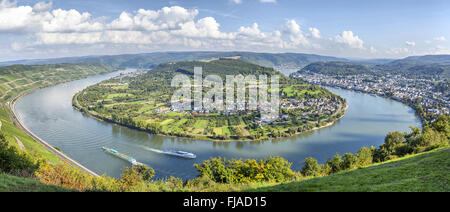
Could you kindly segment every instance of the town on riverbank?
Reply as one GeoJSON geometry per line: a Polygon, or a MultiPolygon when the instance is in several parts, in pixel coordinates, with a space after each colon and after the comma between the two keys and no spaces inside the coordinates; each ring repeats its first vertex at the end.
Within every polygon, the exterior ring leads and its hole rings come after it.
{"type": "Polygon", "coordinates": [[[441,91],[443,86],[449,86],[443,81],[438,79],[428,78],[408,77],[404,75],[396,74],[369,74],[339,75],[327,75],[303,70],[293,74],[293,77],[300,79],[312,84],[341,88],[370,94],[388,98],[404,103],[415,109],[416,113],[422,120],[423,124],[431,123],[440,116],[450,114],[450,98],[441,91]]]}

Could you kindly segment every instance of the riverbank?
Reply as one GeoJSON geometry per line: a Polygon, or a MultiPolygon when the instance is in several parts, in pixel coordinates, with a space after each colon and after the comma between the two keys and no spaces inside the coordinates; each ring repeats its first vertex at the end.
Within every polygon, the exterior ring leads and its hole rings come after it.
{"type": "Polygon", "coordinates": [[[339,120],[345,116],[345,113],[349,107],[344,101],[345,107],[343,110],[336,111],[332,116],[340,113],[344,113],[342,115],[331,122],[329,122],[319,127],[315,127],[311,129],[300,132],[294,133],[288,136],[283,136],[274,138],[252,139],[223,139],[225,140],[217,139],[213,139],[206,136],[194,135],[188,137],[180,136],[176,136],[158,133],[158,134],[151,133],[145,130],[120,124],[110,119],[97,114],[92,112],[85,108],[80,105],[78,101],[78,98],[83,91],[80,91],[73,96],[72,101],[72,106],[77,110],[99,121],[102,121],[114,124],[136,130],[148,133],[154,135],[162,136],[170,138],[176,138],[192,140],[201,140],[215,142],[243,142],[262,141],[274,139],[281,139],[303,134],[324,128],[329,127],[335,124],[339,120]]]}
{"type": "MultiPolygon", "coordinates": [[[[342,119],[345,115],[345,112],[350,108],[348,107],[350,106],[346,105],[343,111],[339,111],[344,113],[341,115],[343,116],[338,117],[335,121],[331,122],[328,123],[320,127],[316,127],[309,131],[312,131],[324,128],[329,127],[335,124],[338,120],[342,119]]],[[[339,113],[338,111],[337,113],[339,113]]]]}
{"type": "Polygon", "coordinates": [[[2,108],[1,114],[2,122],[2,131],[11,145],[22,148],[33,157],[46,160],[50,163],[54,164],[64,162],[69,164],[92,175],[97,176],[97,174],[86,168],[60,151],[59,149],[49,144],[45,141],[37,136],[28,129],[17,114],[15,108],[16,101],[29,94],[37,90],[63,83],[86,78],[95,75],[111,73],[118,70],[112,66],[94,63],[79,63],[75,64],[58,64],[36,65],[15,65],[2,67],[3,72],[1,77],[4,79],[1,83],[7,90],[3,90],[0,103],[2,108]],[[18,145],[19,140],[23,146],[18,145]],[[33,77],[24,77],[33,75],[33,77]]]}
{"type": "Polygon", "coordinates": [[[13,97],[11,100],[7,102],[8,108],[10,112],[11,117],[14,123],[16,123],[16,126],[29,136],[42,145],[48,150],[57,156],[64,161],[75,167],[79,168],[80,170],[84,171],[93,176],[99,176],[98,174],[92,171],[71,158],[42,139],[36,135],[26,127],[26,125],[22,122],[20,118],[17,114],[15,110],[15,105],[16,101],[25,95],[35,90],[35,89],[32,90],[23,92],[18,95],[13,97]]]}

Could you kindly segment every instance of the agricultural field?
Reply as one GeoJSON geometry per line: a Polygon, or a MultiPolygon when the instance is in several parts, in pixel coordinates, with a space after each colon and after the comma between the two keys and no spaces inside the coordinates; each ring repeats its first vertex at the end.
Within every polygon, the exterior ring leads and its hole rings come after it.
{"type": "Polygon", "coordinates": [[[108,73],[117,70],[109,65],[97,64],[92,64],[86,63],[84,64],[63,64],[41,65],[34,65],[30,66],[22,65],[16,65],[0,67],[0,100],[5,101],[17,94],[21,92],[44,87],[83,78],[94,75],[108,73]]]}
{"type": "MultiPolygon", "coordinates": [[[[342,98],[318,86],[306,84],[296,80],[288,78],[270,68],[263,67],[238,60],[230,59],[217,59],[205,61],[192,61],[162,64],[149,72],[132,73],[114,78],[89,87],[76,95],[74,99],[74,105],[81,110],[97,117],[127,126],[139,129],[155,134],[209,140],[255,140],[284,137],[311,130],[325,125],[337,119],[343,114],[345,102],[342,98]],[[227,75],[236,75],[241,74],[245,76],[251,74],[256,76],[263,75],[280,75],[280,94],[283,101],[278,119],[269,123],[262,122],[259,112],[249,110],[219,111],[215,110],[207,111],[203,110],[197,111],[193,110],[180,112],[172,110],[170,100],[176,88],[170,86],[170,81],[175,75],[180,73],[191,76],[194,67],[203,67],[204,75],[214,74],[223,78],[227,75]]],[[[267,92],[271,92],[270,87],[267,92]]],[[[250,86],[249,82],[246,86],[250,86]]]]}

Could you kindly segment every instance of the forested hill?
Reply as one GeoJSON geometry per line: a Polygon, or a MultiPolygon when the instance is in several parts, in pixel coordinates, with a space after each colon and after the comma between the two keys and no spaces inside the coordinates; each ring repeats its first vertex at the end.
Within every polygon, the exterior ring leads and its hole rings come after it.
{"type": "Polygon", "coordinates": [[[332,61],[334,62],[320,62],[312,63],[303,68],[300,72],[305,71],[307,71],[320,74],[329,75],[351,75],[369,73],[373,72],[365,65],[350,63],[340,62],[336,62],[332,61]]]}
{"type": "Polygon", "coordinates": [[[334,57],[317,55],[313,54],[288,53],[275,54],[265,53],[250,53],[240,53],[239,55],[241,60],[252,63],[268,67],[284,66],[285,67],[303,67],[309,64],[314,62],[325,61],[350,61],[346,59],[334,57]]]}
{"type": "Polygon", "coordinates": [[[216,59],[218,60],[204,61],[192,61],[172,62],[161,64],[152,70],[143,75],[142,75],[131,80],[130,86],[148,86],[156,83],[161,84],[158,86],[170,86],[170,79],[171,81],[176,74],[184,74],[192,78],[194,74],[194,67],[202,67],[202,73],[203,77],[210,75],[219,75],[225,82],[226,78],[226,75],[230,75],[234,76],[240,74],[244,76],[251,75],[258,77],[261,75],[280,75],[280,83],[285,83],[288,81],[292,81],[295,79],[291,79],[285,76],[271,68],[268,68],[254,64],[235,59],[216,59]],[[155,79],[160,79],[160,83],[155,81],[155,79]]]}
{"type": "Polygon", "coordinates": [[[416,56],[408,57],[403,59],[397,60],[384,64],[375,66],[372,70],[377,71],[395,73],[403,74],[416,75],[428,75],[430,76],[435,75],[448,78],[450,75],[450,55],[427,55],[423,56],[416,56]]]}
{"type": "Polygon", "coordinates": [[[420,65],[421,64],[435,64],[446,65],[450,65],[450,55],[425,55],[423,56],[412,56],[402,59],[394,61],[391,63],[408,62],[414,64],[420,65]]]}
{"type": "Polygon", "coordinates": [[[218,58],[234,57],[241,60],[267,67],[283,66],[302,67],[312,62],[323,61],[347,61],[346,59],[333,57],[310,54],[294,53],[283,53],[279,54],[246,52],[157,52],[155,53],[133,54],[120,55],[98,56],[75,57],[35,60],[27,60],[3,62],[0,65],[24,64],[28,65],[41,64],[70,63],[102,63],[121,68],[126,67],[135,68],[139,67],[146,68],[153,68],[162,63],[182,61],[188,61],[218,58]]]}
{"type": "Polygon", "coordinates": [[[403,59],[391,61],[384,64],[380,64],[376,65],[357,62],[354,61],[350,62],[341,62],[337,61],[323,62],[318,62],[312,63],[304,67],[300,72],[305,71],[327,75],[349,75],[375,73],[386,73],[406,75],[412,77],[416,76],[419,77],[427,77],[450,78],[450,55],[427,55],[425,56],[418,56],[408,57],[403,59]]]}
{"type": "Polygon", "coordinates": [[[266,75],[281,74],[278,72],[271,68],[268,68],[239,60],[233,59],[217,59],[219,60],[203,61],[191,61],[175,62],[165,63],[160,65],[148,73],[148,74],[152,75],[162,73],[166,74],[169,73],[173,74],[182,73],[189,75],[194,75],[194,67],[202,67],[202,71],[204,76],[213,74],[218,75],[224,79],[225,79],[226,75],[236,75],[240,74],[244,75],[248,75],[252,74],[256,76],[261,75],[266,75]]]}

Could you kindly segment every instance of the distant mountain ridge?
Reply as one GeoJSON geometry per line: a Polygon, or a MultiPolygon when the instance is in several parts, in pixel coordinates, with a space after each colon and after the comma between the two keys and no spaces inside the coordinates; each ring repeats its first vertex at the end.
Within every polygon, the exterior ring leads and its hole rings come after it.
{"type": "Polygon", "coordinates": [[[31,65],[65,63],[102,63],[121,68],[127,67],[134,68],[152,68],[162,63],[195,60],[203,60],[215,58],[236,57],[244,61],[267,67],[274,67],[283,65],[297,67],[303,67],[313,62],[322,61],[348,61],[347,59],[328,56],[324,56],[312,54],[292,53],[266,53],[244,52],[157,52],[153,53],[133,54],[113,55],[95,56],[73,57],[49,59],[27,60],[10,61],[6,62],[0,62],[3,66],[16,64],[31,65]]]}
{"type": "Polygon", "coordinates": [[[405,74],[411,76],[434,76],[446,78],[450,78],[450,55],[426,55],[424,56],[413,56],[402,59],[391,61],[385,59],[386,63],[378,64],[372,63],[365,61],[360,62],[356,61],[344,62],[329,61],[321,62],[315,62],[308,65],[298,72],[307,71],[328,75],[349,75],[367,73],[380,73],[405,74]]]}
{"type": "Polygon", "coordinates": [[[134,54],[73,57],[49,59],[27,60],[0,62],[0,66],[17,64],[30,65],[69,63],[101,63],[120,68],[154,68],[161,64],[169,62],[173,62],[216,59],[221,58],[235,58],[247,62],[270,68],[289,69],[295,68],[300,69],[313,64],[315,72],[321,68],[328,69],[324,72],[331,73],[335,68],[335,71],[343,71],[346,73],[358,73],[354,70],[359,70],[365,73],[368,71],[381,72],[387,72],[397,74],[430,75],[450,77],[450,55],[434,55],[412,56],[397,60],[387,59],[349,59],[312,54],[294,53],[267,53],[245,52],[233,51],[235,52],[224,52],[205,51],[201,52],[162,52],[134,54]]]}
{"type": "Polygon", "coordinates": [[[435,64],[446,65],[450,65],[450,55],[426,55],[422,56],[411,56],[400,60],[396,60],[399,62],[402,61],[410,61],[423,64],[435,64]]]}
{"type": "Polygon", "coordinates": [[[385,64],[374,66],[372,70],[377,71],[395,73],[402,74],[425,75],[438,75],[444,77],[450,77],[450,55],[426,55],[424,56],[413,56],[398,60],[393,61],[385,64]]]}

